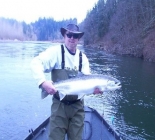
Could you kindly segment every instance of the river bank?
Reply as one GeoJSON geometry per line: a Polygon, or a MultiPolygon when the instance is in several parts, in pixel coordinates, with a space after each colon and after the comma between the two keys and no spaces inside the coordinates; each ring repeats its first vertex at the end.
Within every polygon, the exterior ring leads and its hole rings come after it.
{"type": "Polygon", "coordinates": [[[100,49],[106,52],[106,53],[115,54],[123,56],[127,56],[136,57],[141,59],[145,61],[151,62],[155,62],[155,45],[151,44],[150,45],[142,44],[137,44],[134,46],[129,47],[125,47],[120,44],[113,44],[113,45],[105,43],[106,42],[101,42],[97,43],[88,45],[85,46],[88,47],[100,49]]]}

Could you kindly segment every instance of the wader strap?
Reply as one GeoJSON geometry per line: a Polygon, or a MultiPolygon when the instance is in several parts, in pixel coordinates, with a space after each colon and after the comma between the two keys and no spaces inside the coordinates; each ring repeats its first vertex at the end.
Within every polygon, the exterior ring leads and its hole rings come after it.
{"type": "Polygon", "coordinates": [[[79,72],[81,72],[82,66],[82,52],[80,50],[79,57],[79,72]]]}
{"type": "Polygon", "coordinates": [[[65,60],[64,55],[65,51],[63,45],[61,45],[62,60],[61,67],[63,70],[65,66],[65,60]]]}
{"type": "MultiPolygon", "coordinates": [[[[65,65],[65,61],[64,52],[65,54],[64,46],[62,44],[61,47],[62,59],[61,68],[64,69],[65,65]]],[[[79,72],[81,72],[82,68],[82,52],[80,50],[79,57],[79,72]]]]}

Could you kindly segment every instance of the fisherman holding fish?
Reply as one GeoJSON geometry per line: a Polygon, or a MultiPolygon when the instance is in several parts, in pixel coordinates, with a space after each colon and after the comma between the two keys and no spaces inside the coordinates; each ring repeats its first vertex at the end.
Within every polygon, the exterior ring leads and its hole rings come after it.
{"type": "MultiPolygon", "coordinates": [[[[78,95],[66,95],[61,101],[57,90],[53,83],[58,82],[62,80],[67,80],[67,79],[76,77],[79,73],[86,74],[86,75],[90,74],[89,62],[88,59],[84,53],[82,53],[78,48],[77,50],[77,45],[80,39],[84,34],[84,32],[79,31],[79,27],[77,25],[73,24],[68,24],[67,27],[63,28],[60,29],[62,35],[64,39],[64,44],[56,46],[49,47],[48,49],[41,53],[33,59],[31,65],[34,77],[37,80],[39,88],[40,88],[50,95],[53,95],[52,102],[51,110],[50,125],[50,129],[49,140],[64,140],[66,133],[67,135],[69,140],[80,140],[82,139],[82,135],[84,123],[84,103],[83,99],[78,99],[78,95]],[[51,73],[52,80],[46,80],[45,72],[46,73],[51,73]]],[[[102,92],[97,88],[93,90],[96,94],[102,92]]]]}

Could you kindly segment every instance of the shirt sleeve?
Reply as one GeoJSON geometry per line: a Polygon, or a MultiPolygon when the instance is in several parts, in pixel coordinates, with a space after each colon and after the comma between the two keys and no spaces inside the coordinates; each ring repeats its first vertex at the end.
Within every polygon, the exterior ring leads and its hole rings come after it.
{"type": "Polygon", "coordinates": [[[83,58],[82,65],[82,73],[87,75],[88,74],[92,74],[90,72],[90,68],[89,61],[85,54],[81,54],[83,55],[82,58],[83,58]]]}
{"type": "Polygon", "coordinates": [[[45,80],[46,82],[46,78],[45,73],[51,72],[51,71],[55,65],[56,59],[56,51],[53,51],[55,50],[50,48],[46,50],[38,55],[39,56],[34,57],[32,61],[31,62],[31,68],[33,76],[37,82],[38,86],[42,84],[45,80]]]}

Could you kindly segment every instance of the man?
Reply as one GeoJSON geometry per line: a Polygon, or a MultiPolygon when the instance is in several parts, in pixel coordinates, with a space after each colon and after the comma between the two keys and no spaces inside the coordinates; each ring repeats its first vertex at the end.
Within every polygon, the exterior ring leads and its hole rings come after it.
{"type": "MultiPolygon", "coordinates": [[[[56,82],[61,80],[65,80],[69,78],[73,78],[74,77],[80,72],[84,74],[90,74],[89,62],[85,54],[84,54],[79,50],[77,49],[77,45],[79,41],[79,40],[84,34],[84,32],[80,32],[78,26],[74,24],[69,24],[66,28],[62,28],[60,29],[61,33],[64,38],[64,43],[63,45],[51,47],[41,53],[33,59],[31,64],[34,76],[37,80],[38,82],[38,86],[46,91],[48,94],[53,95],[52,101],[53,101],[51,108],[50,126],[50,130],[49,139],[52,140],[64,140],[66,134],[68,135],[68,139],[71,140],[81,140],[82,138],[82,134],[84,122],[84,105],[83,100],[78,100],[76,95],[67,95],[61,102],[56,88],[54,87],[53,82],[56,82]],[[52,81],[50,81],[46,80],[45,75],[46,72],[51,72],[52,77],[52,81]]],[[[95,92],[99,92],[96,89],[95,92]]]]}

